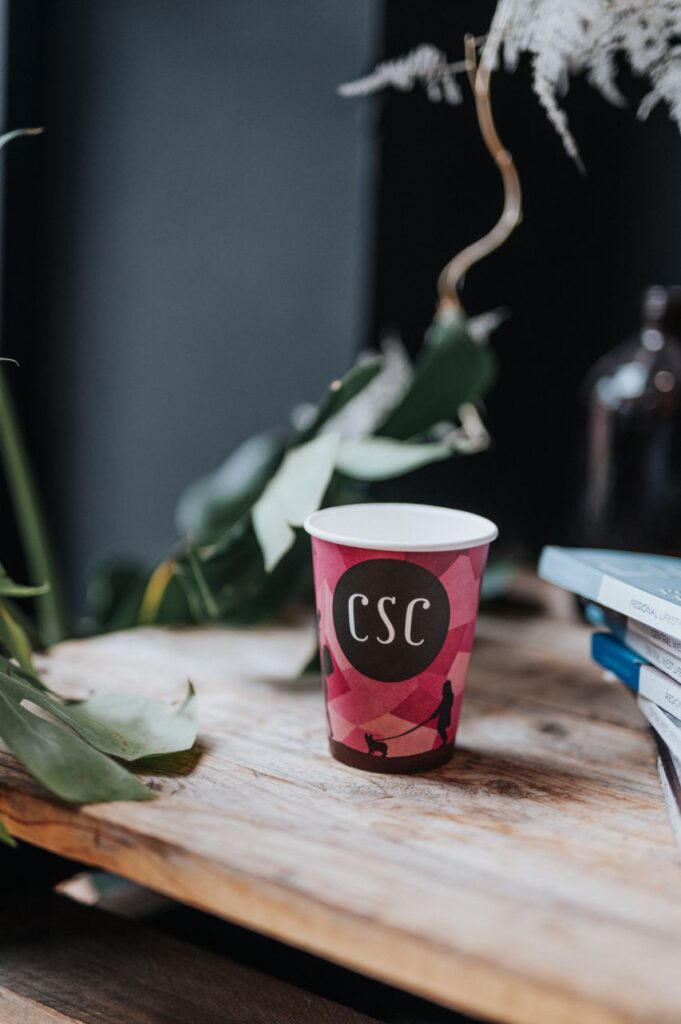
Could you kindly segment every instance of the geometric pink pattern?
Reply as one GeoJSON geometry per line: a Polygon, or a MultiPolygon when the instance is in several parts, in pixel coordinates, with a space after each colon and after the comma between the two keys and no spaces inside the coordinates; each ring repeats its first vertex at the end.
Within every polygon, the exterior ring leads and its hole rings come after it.
{"type": "Polygon", "coordinates": [[[333,739],[359,751],[367,752],[366,732],[376,740],[386,742],[389,757],[416,755],[439,747],[443,742],[434,719],[421,725],[440,705],[446,680],[451,683],[454,701],[446,742],[452,742],[456,734],[473,643],[481,583],[489,545],[448,552],[389,552],[356,548],[334,544],[312,537],[312,546],[321,651],[328,649],[330,661],[322,659],[329,728],[333,739]],[[441,650],[424,672],[405,681],[385,683],[366,677],[349,663],[338,643],[333,622],[333,595],[338,580],[352,565],[374,558],[393,558],[415,563],[437,576],[447,592],[450,608],[449,628],[441,650]]]}

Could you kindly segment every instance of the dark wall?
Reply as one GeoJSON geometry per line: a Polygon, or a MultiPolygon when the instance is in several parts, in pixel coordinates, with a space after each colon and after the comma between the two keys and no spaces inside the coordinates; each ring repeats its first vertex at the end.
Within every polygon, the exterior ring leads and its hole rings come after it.
{"type": "Polygon", "coordinates": [[[173,508],[187,481],[214,467],[250,433],[285,420],[294,402],[317,399],[328,382],[347,368],[360,341],[370,228],[367,206],[371,175],[369,139],[357,107],[335,96],[336,85],[370,62],[379,7],[371,0],[314,0],[200,0],[17,0],[11,4],[10,116],[12,123],[44,122],[46,135],[10,153],[6,201],[13,212],[8,237],[8,303],[5,348],[21,356],[23,403],[71,577],[80,588],[88,565],[114,552],[157,557],[174,538],[173,508]]]}

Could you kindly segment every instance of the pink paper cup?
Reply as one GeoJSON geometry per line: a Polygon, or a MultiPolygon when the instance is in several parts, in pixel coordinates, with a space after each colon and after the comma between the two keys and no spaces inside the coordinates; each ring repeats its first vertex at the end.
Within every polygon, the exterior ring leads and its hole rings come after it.
{"type": "Polygon", "coordinates": [[[474,637],[481,583],[489,546],[499,533],[492,521],[471,513],[433,506],[399,503],[374,503],[327,508],[309,516],[304,526],[311,535],[322,672],[330,750],[334,758],[353,767],[382,772],[424,771],[444,763],[452,756],[474,637]]]}

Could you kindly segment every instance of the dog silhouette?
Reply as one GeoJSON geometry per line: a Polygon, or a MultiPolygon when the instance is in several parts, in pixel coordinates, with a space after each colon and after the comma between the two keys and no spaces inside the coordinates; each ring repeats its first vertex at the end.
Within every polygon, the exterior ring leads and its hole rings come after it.
{"type": "Polygon", "coordinates": [[[369,733],[365,733],[365,740],[367,744],[367,748],[370,755],[376,754],[385,757],[388,753],[388,747],[386,743],[382,741],[374,739],[373,735],[369,733]]]}

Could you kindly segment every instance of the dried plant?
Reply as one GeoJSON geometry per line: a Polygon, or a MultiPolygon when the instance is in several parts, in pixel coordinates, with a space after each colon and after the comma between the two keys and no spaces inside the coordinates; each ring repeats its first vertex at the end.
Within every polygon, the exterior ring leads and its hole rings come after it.
{"type": "Polygon", "coordinates": [[[611,102],[621,106],[625,101],[616,83],[617,57],[623,55],[636,75],[646,78],[651,88],[639,109],[639,117],[645,118],[660,100],[668,102],[671,114],[681,129],[681,3],[677,0],[499,0],[482,57],[482,64],[495,65],[501,50],[507,68],[514,69],[522,52],[531,54],[535,90],[570,154],[578,160],[578,150],[556,96],[566,90],[570,74],[582,73],[611,102]]]}
{"type": "Polygon", "coordinates": [[[465,62],[452,65],[447,62],[446,55],[439,49],[429,44],[421,44],[404,57],[381,63],[369,76],[340,86],[338,90],[339,94],[348,98],[366,95],[390,86],[402,91],[411,91],[416,83],[422,83],[430,100],[436,102],[443,100],[451,104],[459,104],[462,99],[462,94],[455,75],[465,69],[465,62]]]}
{"type": "MultiPolygon", "coordinates": [[[[622,105],[626,102],[617,84],[617,60],[623,57],[636,75],[647,80],[650,90],[639,107],[638,116],[644,119],[660,100],[668,104],[671,115],[681,129],[681,0],[499,0],[482,52],[481,68],[494,69],[502,56],[506,69],[514,70],[522,53],[530,54],[534,89],[570,155],[579,163],[579,152],[557,97],[567,90],[570,75],[582,73],[613,104],[622,105]]],[[[340,87],[341,95],[362,95],[391,85],[405,91],[421,82],[431,99],[440,99],[443,92],[442,77],[446,70],[452,94],[461,97],[455,75],[466,68],[467,63],[449,64],[441,51],[424,44],[403,58],[380,65],[371,76],[340,87]]]]}

